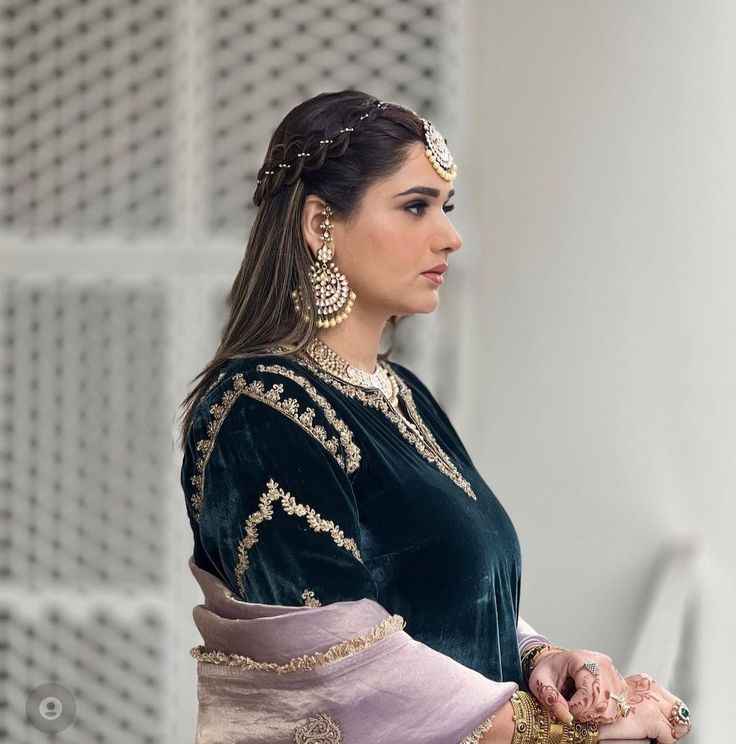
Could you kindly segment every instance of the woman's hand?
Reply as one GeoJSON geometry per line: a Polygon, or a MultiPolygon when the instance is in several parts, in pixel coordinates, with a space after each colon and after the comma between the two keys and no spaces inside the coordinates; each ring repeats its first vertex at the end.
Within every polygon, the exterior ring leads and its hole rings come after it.
{"type": "Polygon", "coordinates": [[[599,730],[600,740],[629,739],[649,739],[656,740],[657,744],[672,744],[688,734],[691,728],[689,713],[680,700],[659,685],[649,675],[637,674],[626,678],[627,689],[623,699],[632,707],[629,714],[609,724],[600,725],[599,730]]]}
{"type": "MultiPolygon", "coordinates": [[[[654,740],[658,744],[673,744],[684,736],[690,731],[689,712],[681,707],[681,702],[647,675],[639,674],[624,679],[626,690],[621,699],[630,707],[626,717],[619,716],[616,721],[598,726],[600,742],[619,740],[654,740]]],[[[512,740],[516,726],[512,705],[511,701],[500,708],[495,715],[492,729],[487,732],[480,741],[480,744],[507,744],[512,740]]]]}
{"type": "Polygon", "coordinates": [[[551,649],[539,655],[529,679],[530,691],[546,709],[564,723],[571,723],[573,718],[581,722],[612,723],[622,715],[613,695],[626,695],[627,683],[607,655],[586,650],[551,649]]]}

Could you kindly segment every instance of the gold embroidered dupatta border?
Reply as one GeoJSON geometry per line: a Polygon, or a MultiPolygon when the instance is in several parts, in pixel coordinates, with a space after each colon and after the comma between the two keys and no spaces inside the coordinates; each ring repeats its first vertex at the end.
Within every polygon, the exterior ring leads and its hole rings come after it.
{"type": "Polygon", "coordinates": [[[249,657],[236,654],[227,654],[221,651],[207,651],[202,645],[192,648],[190,653],[197,661],[222,666],[232,666],[246,669],[273,672],[279,674],[292,672],[309,671],[344,658],[361,651],[396,632],[403,630],[406,625],[402,615],[394,614],[382,621],[364,634],[355,636],[332,646],[325,651],[293,658],[283,664],[255,660],[249,657]]]}

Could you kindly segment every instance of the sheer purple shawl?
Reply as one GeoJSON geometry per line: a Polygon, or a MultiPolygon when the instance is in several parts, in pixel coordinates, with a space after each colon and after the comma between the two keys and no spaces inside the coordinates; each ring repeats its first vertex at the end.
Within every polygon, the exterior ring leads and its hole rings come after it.
{"type": "MultiPolygon", "coordinates": [[[[218,578],[198,568],[190,558],[190,568],[204,594],[204,604],[194,607],[194,621],[205,643],[190,652],[198,661],[198,712],[196,744],[277,744],[281,743],[326,744],[476,744],[491,726],[493,715],[519,687],[514,682],[498,683],[417,641],[404,631],[403,617],[389,614],[379,603],[367,598],[313,607],[256,604],[241,600],[218,578]]],[[[519,645],[546,640],[520,621],[519,645]]]]}

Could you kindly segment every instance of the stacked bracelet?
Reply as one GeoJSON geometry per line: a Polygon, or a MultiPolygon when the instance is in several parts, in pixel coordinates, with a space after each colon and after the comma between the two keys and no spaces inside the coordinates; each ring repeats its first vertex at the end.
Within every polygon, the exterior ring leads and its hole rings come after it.
{"type": "Polygon", "coordinates": [[[561,647],[548,644],[538,644],[525,651],[521,658],[522,670],[525,679],[528,681],[540,654],[548,650],[566,650],[561,647]]]}
{"type": "Polygon", "coordinates": [[[533,695],[521,691],[513,694],[510,700],[513,710],[514,732],[511,744],[598,744],[599,740],[597,723],[574,723],[570,725],[563,724],[544,709],[533,695]]]}

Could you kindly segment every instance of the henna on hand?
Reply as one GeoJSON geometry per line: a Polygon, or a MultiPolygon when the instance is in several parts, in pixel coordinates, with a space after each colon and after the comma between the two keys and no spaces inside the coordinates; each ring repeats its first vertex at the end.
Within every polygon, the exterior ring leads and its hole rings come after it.
{"type": "Polygon", "coordinates": [[[608,698],[602,700],[601,689],[601,677],[583,665],[574,672],[574,679],[577,689],[570,700],[569,707],[574,717],[583,722],[590,722],[598,719],[608,709],[608,698]]]}
{"type": "Polygon", "coordinates": [[[660,699],[651,691],[654,680],[647,676],[639,674],[640,675],[633,675],[627,678],[627,691],[626,698],[633,708],[632,713],[634,713],[636,705],[640,704],[646,700],[657,701],[660,699]]]}
{"type": "Polygon", "coordinates": [[[585,677],[579,681],[575,695],[577,699],[569,704],[569,708],[572,714],[577,718],[581,718],[582,714],[587,711],[594,699],[594,693],[592,689],[589,675],[585,675],[585,677]]]}
{"type": "Polygon", "coordinates": [[[538,679],[535,686],[536,688],[536,696],[538,700],[550,710],[561,700],[560,692],[552,685],[543,683],[538,679]]]}

